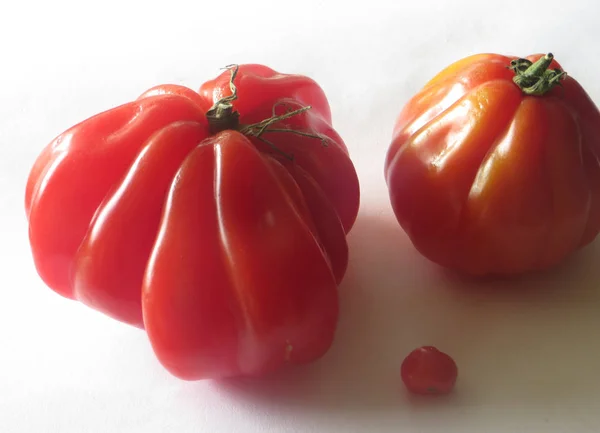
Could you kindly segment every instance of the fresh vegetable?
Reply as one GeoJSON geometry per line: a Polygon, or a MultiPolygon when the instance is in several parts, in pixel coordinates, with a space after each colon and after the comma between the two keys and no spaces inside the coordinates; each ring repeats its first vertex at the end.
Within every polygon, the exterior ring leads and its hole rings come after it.
{"type": "Polygon", "coordinates": [[[513,274],[546,269],[560,263],[574,251],[590,243],[597,235],[600,228],[600,112],[581,85],[573,78],[565,74],[552,55],[536,55],[523,59],[494,54],[481,54],[465,58],[447,67],[424,86],[405,106],[398,117],[385,163],[385,176],[393,209],[398,221],[418,251],[431,260],[443,266],[472,274],[513,274]]]}
{"type": "Polygon", "coordinates": [[[118,320],[146,329],[157,357],[171,373],[186,380],[266,373],[286,363],[310,362],[326,353],[333,339],[338,317],[338,286],[347,268],[348,250],[345,235],[352,228],[359,207],[359,184],[346,147],[331,125],[331,111],[322,89],[309,77],[282,74],[262,65],[234,65],[196,92],[176,84],[153,87],[136,100],[91,117],[59,135],[42,152],[31,170],[26,189],[26,209],[35,268],[48,286],[60,294],[82,302],[118,320]]]}
{"type": "Polygon", "coordinates": [[[412,351],[403,361],[401,367],[401,378],[406,387],[411,393],[427,395],[430,394],[449,394],[453,389],[457,380],[458,370],[455,361],[447,354],[432,346],[423,346],[412,351]]]}

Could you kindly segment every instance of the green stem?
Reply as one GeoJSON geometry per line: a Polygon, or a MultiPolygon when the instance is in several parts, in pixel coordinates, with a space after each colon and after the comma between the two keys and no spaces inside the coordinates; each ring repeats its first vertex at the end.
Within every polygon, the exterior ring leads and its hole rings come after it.
{"type": "Polygon", "coordinates": [[[560,80],[566,76],[566,72],[559,69],[548,69],[554,58],[551,52],[540,58],[534,63],[526,59],[519,59],[511,61],[509,68],[513,70],[515,74],[512,81],[527,95],[540,96],[545,94],[549,91],[556,85],[560,85],[560,80]]]}
{"type": "Polygon", "coordinates": [[[540,58],[528,68],[524,71],[523,75],[539,77],[542,77],[548,68],[552,61],[553,61],[554,57],[552,53],[549,53],[544,56],[540,58]]]}

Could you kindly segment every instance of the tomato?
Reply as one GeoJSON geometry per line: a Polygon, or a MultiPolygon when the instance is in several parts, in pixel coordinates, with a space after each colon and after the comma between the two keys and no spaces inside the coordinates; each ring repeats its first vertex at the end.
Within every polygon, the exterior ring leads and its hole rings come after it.
{"type": "Polygon", "coordinates": [[[432,346],[423,346],[412,351],[403,361],[401,367],[401,378],[406,387],[411,393],[418,394],[449,394],[453,389],[457,380],[458,370],[455,361],[447,354],[432,346]]]}
{"type": "Polygon", "coordinates": [[[332,126],[328,101],[317,83],[305,76],[281,74],[261,65],[239,65],[204,84],[199,92],[177,85],[161,85],[148,90],[137,99],[84,120],[58,136],[40,154],[32,168],[27,185],[25,201],[33,259],[39,275],[49,287],[67,298],[75,299],[115,319],[145,329],[158,359],[174,375],[189,380],[266,373],[285,364],[309,362],[323,355],[332,343],[338,318],[338,286],[345,274],[348,258],[346,235],[354,224],[359,204],[359,183],[346,146],[332,126]]]}
{"type": "Polygon", "coordinates": [[[572,253],[594,240],[600,228],[600,112],[580,84],[573,78],[564,74],[552,55],[537,55],[522,59],[495,54],[481,54],[468,57],[449,66],[427,83],[403,108],[396,122],[385,162],[385,175],[391,202],[396,218],[418,251],[432,261],[442,266],[475,275],[496,274],[515,274],[544,269],[557,265],[572,253]]]}

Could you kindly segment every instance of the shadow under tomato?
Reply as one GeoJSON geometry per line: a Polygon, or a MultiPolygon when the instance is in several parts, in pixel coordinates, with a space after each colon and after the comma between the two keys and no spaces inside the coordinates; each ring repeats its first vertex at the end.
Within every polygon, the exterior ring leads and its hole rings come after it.
{"type": "Polygon", "coordinates": [[[595,290],[600,278],[600,248],[593,245],[576,254],[563,265],[547,272],[507,279],[480,279],[464,277],[440,268],[418,254],[391,214],[371,214],[361,213],[349,237],[350,265],[340,289],[340,319],[335,341],[329,352],[320,360],[308,365],[292,367],[262,379],[237,379],[218,382],[217,386],[231,398],[264,408],[307,411],[348,417],[392,411],[411,417],[422,416],[426,418],[462,407],[486,404],[501,405],[529,404],[536,402],[551,404],[577,397],[578,401],[600,398],[600,377],[595,372],[600,359],[600,351],[594,343],[600,339],[600,290],[595,290]],[[432,397],[409,396],[401,384],[399,371],[402,360],[411,350],[422,345],[434,345],[453,356],[459,367],[457,390],[448,396],[432,397]]]}
{"type": "Polygon", "coordinates": [[[469,399],[496,405],[519,405],[523,407],[562,404],[576,404],[584,409],[592,401],[600,401],[600,377],[594,372],[600,361],[600,347],[596,343],[600,338],[600,266],[600,243],[596,242],[572,255],[560,265],[552,269],[514,277],[498,278],[473,278],[437,268],[436,277],[443,294],[454,307],[446,311],[453,324],[450,330],[452,336],[448,342],[453,354],[463,368],[462,387],[469,399]]]}
{"type": "Polygon", "coordinates": [[[235,398],[250,399],[254,404],[261,403],[276,407],[289,406],[329,413],[340,411],[345,413],[356,412],[377,412],[383,410],[396,410],[403,398],[402,385],[399,379],[399,370],[402,354],[401,340],[403,332],[410,332],[396,320],[402,312],[402,298],[408,294],[402,290],[402,278],[418,269],[414,262],[422,260],[412,252],[407,238],[395,221],[384,215],[361,214],[349,236],[350,260],[348,271],[340,287],[340,318],[335,341],[328,353],[320,360],[309,365],[295,366],[264,378],[256,379],[234,379],[219,382],[218,387],[235,398]]]}
{"type": "Polygon", "coordinates": [[[448,288],[462,292],[466,295],[475,296],[489,293],[501,297],[505,295],[510,296],[514,295],[519,296],[545,296],[549,290],[557,290],[564,293],[565,289],[573,285],[574,277],[579,281],[588,281],[591,277],[597,275],[594,267],[599,255],[597,244],[592,244],[571,254],[560,264],[547,270],[530,272],[525,274],[506,276],[488,276],[478,277],[463,274],[453,270],[439,267],[435,270],[448,288]]]}

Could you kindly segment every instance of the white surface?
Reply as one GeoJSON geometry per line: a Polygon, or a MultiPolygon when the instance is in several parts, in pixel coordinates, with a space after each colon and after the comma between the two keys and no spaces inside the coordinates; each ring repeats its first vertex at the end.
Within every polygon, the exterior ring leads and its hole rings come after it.
{"type": "Polygon", "coordinates": [[[480,286],[449,278],[415,252],[392,217],[381,170],[394,119],[405,101],[438,70],[463,56],[483,51],[523,55],[551,50],[569,73],[581,82],[595,100],[600,102],[599,3],[592,1],[502,1],[500,5],[478,1],[442,1],[340,3],[285,1],[266,3],[254,1],[145,1],[145,7],[113,0],[94,3],[56,0],[45,2],[3,2],[0,8],[0,219],[0,290],[0,431],[4,433],[170,432],[185,433],[281,432],[398,432],[483,433],[600,432],[600,290],[600,248],[597,242],[555,272],[514,282],[480,286]],[[310,75],[326,90],[334,115],[334,124],[350,148],[362,185],[362,209],[350,238],[351,266],[342,287],[341,321],[335,344],[322,361],[260,382],[236,381],[226,386],[208,382],[186,383],[171,377],[158,365],[142,332],[117,323],[77,303],[63,299],[44,286],[36,274],[30,257],[23,206],[24,183],[33,158],[50,139],[71,125],[95,113],[137,97],[144,89],[166,81],[196,87],[232,63],[259,62],[279,70],[310,75]],[[432,343],[454,356],[461,371],[456,393],[446,399],[409,399],[400,384],[399,369],[402,358],[415,347],[432,343]]]}

